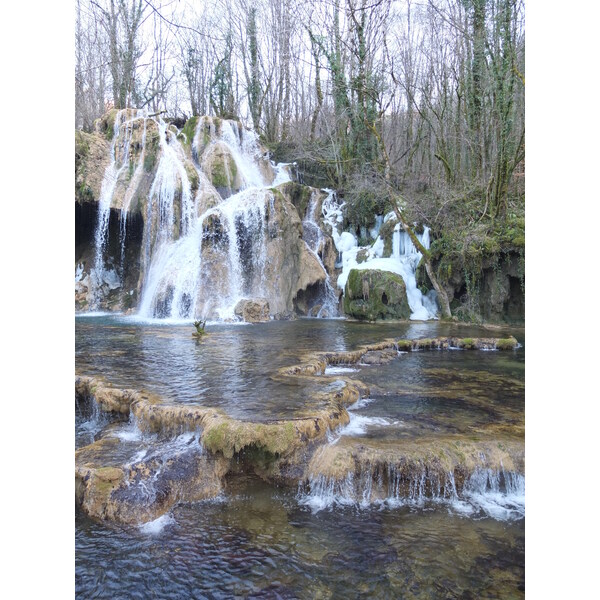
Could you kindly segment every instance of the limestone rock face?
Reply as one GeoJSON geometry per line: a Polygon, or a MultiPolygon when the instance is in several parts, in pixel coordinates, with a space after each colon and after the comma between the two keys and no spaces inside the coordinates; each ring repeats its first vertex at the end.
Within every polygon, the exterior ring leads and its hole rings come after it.
{"type": "Polygon", "coordinates": [[[240,300],[234,310],[235,315],[241,317],[244,321],[252,323],[268,321],[270,313],[269,302],[263,298],[257,299],[248,299],[240,300]]]}
{"type": "MultiPolygon", "coordinates": [[[[331,236],[324,235],[316,256],[306,247],[302,222],[311,199],[325,197],[319,190],[290,182],[275,188],[262,187],[273,182],[275,174],[265,151],[252,133],[245,130],[238,121],[208,117],[191,117],[181,130],[159,118],[144,117],[140,110],[112,110],[96,121],[94,133],[76,132],[76,238],[75,293],[77,310],[118,310],[128,312],[139,310],[153,262],[160,249],[162,258],[191,249],[185,256],[160,272],[161,278],[151,306],[155,317],[168,316],[172,304],[194,306],[194,317],[231,318],[232,308],[240,297],[266,300],[269,318],[294,318],[295,299],[303,292],[308,297],[323,286],[329,272],[334,288],[336,251],[331,236]],[[180,276],[181,281],[202,281],[179,295],[174,294],[182,265],[196,265],[191,247],[201,249],[196,272],[180,276]],[[114,189],[108,186],[110,198],[106,228],[98,235],[99,206],[106,182],[114,181],[114,189]],[[97,275],[97,252],[102,252],[102,272],[97,275]]],[[[259,309],[257,320],[265,320],[264,308],[259,309]]],[[[320,202],[314,212],[319,220],[320,202]]]]}
{"type": "Polygon", "coordinates": [[[279,191],[275,189],[274,200],[269,207],[267,216],[268,222],[268,235],[264,284],[266,292],[265,296],[269,299],[272,314],[277,318],[293,310],[293,301],[300,290],[304,290],[309,286],[325,280],[326,274],[319,264],[318,260],[310,252],[302,238],[302,224],[296,209],[279,191]]]}
{"type": "Polygon", "coordinates": [[[76,199],[81,202],[98,200],[105,171],[109,163],[109,143],[102,135],[95,133],[88,133],[81,131],[75,131],[75,173],[76,199]]]}
{"type": "Polygon", "coordinates": [[[119,442],[114,438],[106,438],[76,452],[76,502],[89,516],[99,519],[107,519],[123,523],[138,524],[155,519],[166,512],[178,502],[191,502],[213,497],[222,491],[222,478],[228,466],[226,461],[218,457],[207,456],[196,442],[166,458],[160,455],[130,465],[102,466],[102,460],[119,450],[119,442]]]}
{"type": "Polygon", "coordinates": [[[350,273],[346,285],[344,299],[344,312],[348,315],[358,319],[372,321],[380,319],[409,319],[411,313],[406,294],[406,289],[403,279],[398,275],[390,272],[378,270],[363,270],[353,269],[350,273]]]}
{"type": "Polygon", "coordinates": [[[242,183],[233,155],[226,145],[218,141],[205,151],[202,161],[202,169],[211,182],[214,187],[223,198],[227,198],[236,193],[241,189],[242,183]]]}
{"type": "MultiPolygon", "coordinates": [[[[465,266],[458,256],[446,255],[442,261],[439,256],[434,257],[433,264],[448,295],[453,314],[467,316],[471,313],[470,318],[492,323],[523,323],[525,318],[524,265],[523,256],[516,247],[503,253],[500,257],[484,254],[477,269],[477,292],[469,303],[469,288],[465,276],[465,266]]],[[[420,265],[417,271],[417,284],[429,287],[430,283],[424,269],[420,265]]]]}

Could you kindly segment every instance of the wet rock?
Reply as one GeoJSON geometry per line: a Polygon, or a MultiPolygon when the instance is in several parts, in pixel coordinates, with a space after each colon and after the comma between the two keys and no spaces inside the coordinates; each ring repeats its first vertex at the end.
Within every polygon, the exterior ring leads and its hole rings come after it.
{"type": "Polygon", "coordinates": [[[369,351],[362,357],[361,362],[365,364],[372,365],[379,365],[386,364],[397,358],[398,355],[396,350],[392,349],[387,350],[369,351]]]}
{"type": "MultiPolygon", "coordinates": [[[[178,502],[191,502],[214,497],[222,491],[222,479],[227,469],[227,462],[217,457],[206,456],[197,444],[171,456],[161,456],[129,465],[102,467],[90,461],[90,451],[87,447],[76,453],[76,502],[90,517],[132,524],[139,524],[154,520],[166,512],[178,502]]],[[[102,458],[102,449],[98,449],[97,456],[102,458]]]]}
{"type": "Polygon", "coordinates": [[[252,323],[263,322],[268,321],[270,317],[269,301],[264,298],[259,298],[257,299],[244,299],[239,301],[234,310],[234,315],[241,317],[244,321],[252,323]]]}
{"type": "Polygon", "coordinates": [[[233,156],[228,147],[223,142],[217,141],[207,149],[202,158],[202,170],[207,176],[214,187],[222,198],[227,198],[236,193],[242,188],[242,180],[233,156]]]}
{"type": "Polygon", "coordinates": [[[91,202],[98,201],[105,170],[109,163],[109,143],[103,136],[97,133],[88,133],[81,131],[75,131],[75,171],[76,201],[81,202],[91,202]]]}
{"type": "Polygon", "coordinates": [[[344,293],[344,312],[350,316],[362,320],[374,321],[380,319],[409,319],[411,313],[406,294],[406,289],[403,279],[398,275],[390,272],[378,270],[364,270],[352,269],[349,274],[344,293]]]}
{"type": "Polygon", "coordinates": [[[449,497],[456,493],[460,494],[469,479],[484,472],[497,473],[505,477],[524,473],[524,440],[509,436],[478,441],[467,440],[463,437],[442,436],[403,441],[400,445],[396,442],[342,438],[337,444],[324,446],[320,452],[315,453],[307,469],[307,481],[313,490],[332,490],[336,494],[349,500],[376,502],[390,497],[410,499],[438,497],[449,497]]]}
{"type": "Polygon", "coordinates": [[[296,320],[296,316],[294,312],[287,310],[282,312],[274,314],[273,317],[274,320],[280,320],[285,321],[296,320]]]}
{"type": "Polygon", "coordinates": [[[125,415],[131,413],[144,438],[155,436],[158,451],[136,462],[131,459],[138,448],[123,449],[124,442],[107,431],[101,439],[76,451],[76,501],[86,513],[96,518],[137,523],[157,518],[177,502],[198,500],[219,494],[226,473],[252,472],[271,483],[291,485],[301,484],[373,501],[389,497],[440,496],[460,489],[471,478],[500,473],[499,479],[524,474],[524,450],[522,425],[518,421],[487,427],[485,439],[446,435],[397,441],[343,437],[335,444],[324,444],[330,432],[349,422],[348,406],[369,395],[369,387],[354,378],[326,376],[326,365],[364,363],[382,364],[395,358],[398,349],[415,350],[456,347],[471,349],[515,348],[517,340],[511,337],[498,340],[494,338],[440,338],[413,340],[388,339],[348,352],[331,352],[308,355],[302,364],[279,369],[273,378],[289,383],[302,376],[322,385],[312,396],[316,408],[294,419],[253,422],[235,420],[219,410],[195,405],[169,404],[159,397],[142,392],[112,388],[99,378],[77,377],[75,382],[76,398],[94,398],[100,409],[125,415]],[[186,432],[193,432],[195,442],[174,453],[166,454],[160,448],[186,432]]]}
{"type": "Polygon", "coordinates": [[[139,393],[134,390],[113,388],[97,378],[78,376],[75,381],[75,392],[76,400],[86,399],[90,398],[94,399],[100,408],[104,411],[118,413],[126,415],[129,414],[132,402],[139,398],[139,393]]]}

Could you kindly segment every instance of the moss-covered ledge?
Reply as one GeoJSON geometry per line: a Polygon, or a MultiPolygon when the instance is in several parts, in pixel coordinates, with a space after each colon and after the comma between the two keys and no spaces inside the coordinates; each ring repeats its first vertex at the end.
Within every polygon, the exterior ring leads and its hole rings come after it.
{"type": "MultiPolygon", "coordinates": [[[[517,349],[520,345],[517,339],[511,335],[505,338],[462,338],[449,336],[432,338],[405,339],[401,338],[395,339],[389,338],[374,344],[364,345],[353,351],[333,352],[322,352],[307,354],[300,364],[280,368],[277,373],[277,377],[309,377],[326,375],[326,368],[330,365],[356,364],[361,362],[367,354],[387,350],[394,350],[398,352],[406,352],[435,349],[492,350],[504,351],[517,349]]],[[[351,380],[360,387],[364,384],[355,380],[351,380]]]]}

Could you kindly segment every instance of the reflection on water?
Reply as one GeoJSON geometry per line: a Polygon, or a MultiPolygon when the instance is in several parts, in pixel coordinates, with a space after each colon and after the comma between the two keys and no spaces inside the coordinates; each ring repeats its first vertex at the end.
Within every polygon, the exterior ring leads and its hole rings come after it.
{"type": "MultiPolygon", "coordinates": [[[[478,514],[465,517],[447,505],[326,508],[316,514],[298,500],[295,490],[285,490],[237,474],[220,499],[176,507],[171,513],[139,528],[96,523],[78,512],[76,522],[76,585],[78,598],[519,598],[524,596],[524,518],[505,522],[478,514]]],[[[149,390],[173,401],[219,406],[237,418],[254,419],[294,414],[310,401],[312,389],[308,383],[285,384],[271,379],[277,368],[299,363],[307,353],[325,350],[348,350],[389,337],[417,338],[444,335],[499,337],[489,330],[438,323],[370,324],[313,320],[274,322],[254,326],[208,325],[209,336],[199,341],[192,337],[193,326],[136,324],[124,317],[90,317],[76,320],[76,363],[78,374],[101,375],[115,386],[149,390]]],[[[524,353],[522,349],[515,352],[426,351],[403,354],[385,366],[357,366],[355,372],[339,371],[338,376],[355,376],[371,386],[371,396],[352,409],[354,422],[335,436],[348,435],[395,444],[407,437],[449,435],[476,437],[485,428],[510,425],[519,436],[524,422],[524,353]]],[[[94,406],[77,406],[76,425],[79,446],[96,437],[119,437],[128,461],[140,451],[153,452],[153,440],[128,439],[137,431],[130,423],[108,424],[94,406]]],[[[522,331],[514,334],[523,343],[522,331]]]]}
{"type": "MultiPolygon", "coordinates": [[[[192,325],[159,325],[137,324],[124,316],[76,319],[76,367],[81,375],[103,375],[116,387],[145,388],[173,401],[198,403],[223,408],[234,417],[248,419],[289,416],[306,406],[311,390],[303,384],[282,383],[271,379],[277,368],[297,363],[308,353],[321,350],[344,351],[388,337],[414,338],[440,335],[491,336],[489,330],[438,323],[371,324],[351,323],[339,320],[303,320],[243,326],[229,325],[208,326],[209,335],[200,340],[192,337],[192,325]]],[[[421,369],[418,363],[410,375],[418,377],[421,369]]],[[[499,356],[497,352],[486,354],[499,356]]]]}

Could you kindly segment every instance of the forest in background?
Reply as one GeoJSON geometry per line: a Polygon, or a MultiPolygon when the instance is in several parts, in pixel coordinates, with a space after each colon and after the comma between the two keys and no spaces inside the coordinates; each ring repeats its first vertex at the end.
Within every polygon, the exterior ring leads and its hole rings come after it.
{"type": "Polygon", "coordinates": [[[347,204],[346,223],[355,229],[360,243],[364,243],[375,218],[400,204],[408,223],[428,224],[432,231],[433,245],[426,257],[443,283],[460,270],[467,289],[458,312],[470,320],[477,312],[480,273],[485,266],[497,268],[506,254],[518,252],[524,270],[524,194],[525,124],[524,120],[525,58],[524,3],[518,0],[431,0],[422,2],[381,0],[310,0],[299,5],[291,0],[212,0],[201,3],[148,0],[78,0],[76,6],[76,128],[91,130],[94,120],[110,108],[145,107],[152,113],[162,112],[180,128],[191,116],[205,114],[237,119],[256,130],[276,161],[297,162],[300,181],[314,186],[335,188],[347,204]]]}

